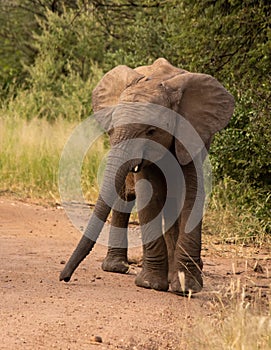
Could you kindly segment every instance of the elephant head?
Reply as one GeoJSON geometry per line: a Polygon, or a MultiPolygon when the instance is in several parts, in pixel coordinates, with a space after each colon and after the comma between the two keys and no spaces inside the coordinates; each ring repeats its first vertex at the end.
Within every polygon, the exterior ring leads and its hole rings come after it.
{"type": "Polygon", "coordinates": [[[182,166],[191,162],[210,142],[215,133],[226,126],[233,112],[234,102],[233,98],[215,78],[205,74],[191,73],[173,66],[165,59],[159,58],[151,66],[144,66],[133,69],[126,66],[119,66],[106,73],[92,93],[94,116],[110,136],[111,148],[104,176],[102,187],[92,216],[88,224],[86,231],[60,276],[60,280],[68,281],[76,268],[91,250],[123,185],[129,172],[138,172],[143,167],[148,165],[149,161],[155,162],[163,157],[163,150],[171,149],[182,166]],[[162,146],[157,148],[150,147],[150,143],[162,146]]]}

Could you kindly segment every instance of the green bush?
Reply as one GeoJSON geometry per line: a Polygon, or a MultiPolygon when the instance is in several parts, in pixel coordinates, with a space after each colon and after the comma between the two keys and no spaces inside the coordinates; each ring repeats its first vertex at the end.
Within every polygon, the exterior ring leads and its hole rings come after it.
{"type": "Polygon", "coordinates": [[[36,117],[43,118],[50,120],[55,120],[59,117],[72,120],[79,120],[91,114],[91,97],[92,91],[102,75],[102,70],[98,68],[97,63],[95,63],[103,53],[99,39],[93,32],[95,26],[88,13],[84,13],[79,16],[71,10],[67,10],[60,16],[54,12],[46,11],[46,20],[39,20],[40,27],[42,28],[41,34],[34,34],[34,45],[38,53],[35,60],[34,64],[25,68],[29,74],[27,81],[27,89],[22,89],[17,92],[16,96],[7,103],[7,108],[11,113],[18,114],[28,119],[36,117]]]}
{"type": "Polygon", "coordinates": [[[216,136],[211,151],[216,176],[220,177],[227,175],[240,182],[249,182],[257,187],[267,187],[271,185],[271,159],[270,155],[271,143],[271,130],[267,116],[268,112],[264,106],[259,106],[255,100],[255,96],[250,96],[250,93],[242,94],[237,102],[234,115],[228,127],[216,136]]]}
{"type": "MultiPolygon", "coordinates": [[[[242,210],[249,213],[257,218],[267,232],[271,232],[271,224],[270,220],[271,204],[271,130],[268,116],[269,114],[269,108],[267,101],[263,101],[256,96],[250,91],[244,89],[236,90],[234,92],[236,100],[236,106],[234,115],[228,127],[217,135],[214,139],[211,149],[210,155],[213,168],[214,183],[217,185],[220,192],[226,191],[228,200],[231,201],[238,210],[242,210]],[[230,186],[226,188],[220,184],[223,178],[230,178],[230,186]]],[[[220,197],[222,205],[224,196],[220,197]]]]}
{"type": "Polygon", "coordinates": [[[101,71],[93,66],[93,74],[87,81],[83,81],[77,74],[72,73],[64,79],[58,88],[58,92],[56,92],[52,89],[41,89],[37,86],[26,90],[20,90],[15,98],[11,99],[6,103],[4,108],[7,114],[24,118],[30,120],[37,117],[40,118],[44,118],[51,121],[57,120],[59,117],[70,120],[80,120],[92,114],[91,100],[91,96],[94,85],[95,86],[101,75],[101,71]]]}

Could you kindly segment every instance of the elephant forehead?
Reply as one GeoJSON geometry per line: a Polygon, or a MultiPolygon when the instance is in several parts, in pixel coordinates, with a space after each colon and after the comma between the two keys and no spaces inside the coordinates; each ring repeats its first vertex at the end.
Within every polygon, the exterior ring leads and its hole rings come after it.
{"type": "Polygon", "coordinates": [[[120,104],[116,106],[112,115],[112,121],[114,127],[121,126],[132,123],[143,124],[160,128],[173,135],[176,123],[176,115],[177,113],[163,106],[155,104],[149,103],[136,103],[126,103],[120,104]]]}
{"type": "Polygon", "coordinates": [[[125,89],[121,94],[119,100],[120,103],[133,102],[158,104],[166,107],[170,107],[170,101],[168,95],[165,91],[164,86],[161,84],[162,80],[160,79],[145,78],[141,80],[136,84],[133,84],[125,89]]]}

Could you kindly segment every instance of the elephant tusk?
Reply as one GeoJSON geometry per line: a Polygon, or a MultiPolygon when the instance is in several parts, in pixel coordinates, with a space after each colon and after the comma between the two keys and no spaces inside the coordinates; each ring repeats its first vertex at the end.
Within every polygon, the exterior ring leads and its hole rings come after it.
{"type": "Polygon", "coordinates": [[[134,173],[137,173],[141,171],[143,163],[143,160],[141,160],[137,159],[134,164],[135,164],[131,169],[130,171],[134,173]],[[137,165],[136,163],[138,163],[137,165]]]}
{"type": "Polygon", "coordinates": [[[134,173],[137,173],[139,171],[139,167],[140,166],[136,165],[133,170],[134,173]]]}
{"type": "Polygon", "coordinates": [[[135,173],[136,173],[140,172],[142,163],[139,164],[132,168],[132,172],[135,173]]]}

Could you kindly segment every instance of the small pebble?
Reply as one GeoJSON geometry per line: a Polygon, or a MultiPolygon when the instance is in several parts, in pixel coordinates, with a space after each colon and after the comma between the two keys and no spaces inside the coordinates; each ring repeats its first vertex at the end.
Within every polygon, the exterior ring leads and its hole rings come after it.
{"type": "Polygon", "coordinates": [[[263,274],[264,272],[263,268],[257,261],[254,266],[253,271],[259,273],[263,274]]]}
{"type": "Polygon", "coordinates": [[[91,342],[98,343],[102,343],[102,337],[98,336],[94,336],[91,338],[91,342]]]}

